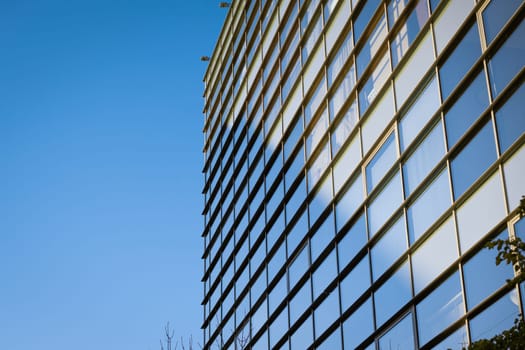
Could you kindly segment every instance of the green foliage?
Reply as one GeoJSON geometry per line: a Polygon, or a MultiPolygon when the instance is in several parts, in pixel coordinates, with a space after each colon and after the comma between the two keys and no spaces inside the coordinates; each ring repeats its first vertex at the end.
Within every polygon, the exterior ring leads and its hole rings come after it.
{"type": "MultiPolygon", "coordinates": [[[[518,236],[504,240],[500,239],[489,242],[485,246],[490,249],[496,248],[498,251],[496,258],[496,265],[503,263],[512,265],[516,273],[514,278],[506,282],[512,285],[525,281],[525,243],[518,236]]],[[[470,350],[520,350],[525,349],[525,323],[522,317],[515,320],[513,327],[496,335],[490,339],[481,339],[471,344],[467,349],[470,350]]],[[[519,215],[521,219],[525,216],[525,196],[522,196],[519,208],[519,215]]]]}
{"type": "Polygon", "coordinates": [[[525,280],[525,274],[522,272],[525,271],[525,243],[519,237],[515,237],[503,240],[499,239],[487,243],[486,247],[490,249],[496,248],[498,251],[496,258],[496,265],[499,265],[503,262],[513,266],[517,276],[507,282],[511,284],[519,283],[525,280]]]}
{"type": "Polygon", "coordinates": [[[521,319],[515,321],[514,326],[507,330],[506,330],[490,339],[483,339],[475,342],[471,344],[468,348],[468,350],[520,350],[525,349],[525,322],[521,319]]]}

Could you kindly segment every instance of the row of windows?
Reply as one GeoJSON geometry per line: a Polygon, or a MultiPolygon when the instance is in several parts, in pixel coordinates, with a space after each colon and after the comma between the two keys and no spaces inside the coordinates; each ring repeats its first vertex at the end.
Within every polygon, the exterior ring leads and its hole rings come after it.
{"type": "MultiPolygon", "coordinates": [[[[456,133],[461,135],[461,128],[471,124],[463,118],[458,118],[457,115],[463,115],[467,112],[465,106],[471,109],[470,105],[475,100],[478,111],[471,114],[475,120],[488,104],[488,98],[485,87],[483,73],[481,72],[466,93],[453,106],[450,111],[445,114],[445,122],[447,129],[448,143],[453,144],[452,140],[457,139],[456,133]],[[487,96],[485,100],[478,98],[483,95],[487,96]]],[[[425,143],[428,146],[421,145],[414,155],[403,166],[405,181],[405,194],[409,194],[435,164],[445,153],[444,149],[434,148],[431,159],[420,156],[435,142],[444,136],[438,132],[441,125],[437,124],[425,143]]],[[[408,144],[415,135],[413,130],[417,131],[426,120],[420,117],[414,124],[412,116],[422,113],[428,118],[432,116],[433,110],[439,106],[439,92],[433,79],[420,100],[402,120],[400,124],[400,139],[401,148],[408,144]],[[428,108],[428,111],[421,111],[418,104],[428,108]]],[[[392,141],[396,138],[393,132],[387,141],[366,167],[367,189],[369,193],[392,164],[397,154],[396,145],[392,141]]],[[[323,148],[316,161],[309,169],[309,184],[315,184],[329,161],[329,146],[333,149],[338,149],[348,136],[354,113],[350,112],[350,121],[346,118],[342,119],[332,136],[331,145],[327,145],[323,148]]],[[[320,142],[319,134],[323,135],[327,128],[328,120],[326,115],[322,115],[306,140],[307,159],[311,155],[316,144],[320,142]]],[[[353,162],[349,167],[347,157],[343,157],[334,167],[335,186],[337,191],[342,183],[346,178],[345,174],[351,173],[353,162]]],[[[466,149],[452,164],[452,173],[463,173],[460,158],[465,157],[470,158],[470,154],[477,149],[472,145],[470,153],[466,149]]],[[[293,133],[286,142],[285,147],[293,136],[301,135],[301,123],[297,122],[293,133]]],[[[457,181],[454,185],[456,198],[461,191],[457,188],[466,187],[457,181]]],[[[360,153],[349,147],[345,154],[354,156],[360,153]]],[[[374,123],[367,122],[364,126],[362,133],[364,138],[367,134],[367,126],[374,123]]],[[[275,195],[271,198],[282,199],[283,186],[278,186],[281,192],[279,196],[275,195]]],[[[480,174],[474,169],[470,169],[474,180],[480,174]]],[[[267,185],[271,184],[275,178],[267,175],[267,185]]],[[[233,189],[228,194],[226,204],[231,201],[233,189]]],[[[293,165],[300,168],[304,163],[295,161],[293,165]]],[[[491,164],[493,159],[487,157],[484,164],[491,164]]],[[[359,144],[359,139],[349,145],[354,146],[359,144]]],[[[500,139],[505,140],[509,139],[504,133],[500,139]]],[[[279,169],[275,162],[273,169],[279,169]]],[[[488,147],[491,143],[481,143],[488,147]]],[[[514,36],[518,37],[519,29],[514,36]]],[[[383,112],[382,108],[378,108],[379,112],[383,112]]],[[[367,143],[366,139],[363,139],[363,144],[367,143]]],[[[479,167],[483,170],[483,162],[479,167]]],[[[377,113],[373,113],[368,119],[372,117],[377,113]]],[[[437,146],[444,144],[440,141],[437,146]]],[[[378,134],[376,130],[372,135],[378,134]]],[[[255,177],[252,172],[251,179],[255,177]]],[[[277,204],[280,200],[274,200],[277,204]]],[[[465,183],[469,185],[468,179],[465,183]]],[[[479,139],[483,139],[480,134],[479,139]]],[[[256,207],[261,203],[256,203],[256,207]]],[[[303,157],[295,157],[299,159],[303,157]]]]}
{"type": "MultiPolygon", "coordinates": [[[[376,45],[357,39],[355,50],[350,29],[336,43],[326,63],[326,73],[312,75],[303,114],[298,118],[294,113],[301,104],[302,86],[290,86],[289,98],[279,114],[281,96],[271,98],[261,123],[251,120],[230,131],[246,140],[252,136],[251,151],[240,152],[248,143],[227,146],[235,161],[222,158],[232,166],[222,174],[226,180],[233,174],[250,174],[235,177],[228,193],[213,197],[217,219],[212,221],[204,242],[208,250],[205,319],[220,319],[218,324],[207,323],[206,340],[213,340],[215,328],[240,329],[240,322],[249,307],[249,299],[257,300],[258,296],[241,290],[265,290],[267,284],[285,285],[272,297],[279,301],[286,297],[286,278],[282,277],[282,267],[301,249],[314,266],[323,266],[334,259],[326,246],[332,242],[336,231],[344,232],[355,217],[355,212],[365,203],[369,242],[366,234],[361,247],[369,247],[368,257],[372,262],[372,282],[380,284],[399,264],[405,251],[420,245],[453,202],[464,203],[455,213],[462,253],[475,244],[480,237],[466,233],[481,227],[486,232],[505,216],[505,204],[500,190],[498,206],[480,227],[472,218],[477,203],[494,197],[498,181],[491,177],[485,190],[478,193],[472,186],[486,180],[496,166],[498,159],[504,159],[505,184],[510,208],[516,203],[520,164],[524,164],[522,151],[508,160],[525,128],[520,107],[523,94],[523,63],[514,57],[523,57],[523,46],[517,38],[523,36],[524,25],[515,18],[511,35],[505,39],[499,33],[507,21],[500,18],[500,14],[506,11],[508,19],[519,5],[510,10],[494,1],[479,10],[479,23],[470,15],[468,22],[462,22],[471,10],[457,11],[453,1],[438,7],[430,28],[418,10],[424,8],[428,19],[427,1],[411,2],[407,9],[397,8],[407,23],[418,23],[415,35],[407,35],[407,48],[394,50],[400,52],[415,44],[397,70],[393,50],[395,38],[405,26],[391,20],[392,2],[381,2],[367,1],[352,18],[354,32],[359,29],[359,18],[369,9],[378,20],[362,33],[363,38],[374,37],[387,27],[391,30],[376,45]],[[386,48],[390,50],[387,56],[389,71],[394,70],[393,90],[387,75],[372,89],[374,93],[363,93],[383,60],[374,59],[369,67],[359,67],[360,62],[367,62],[359,56],[369,49],[371,58],[386,48]],[[310,229],[328,234],[312,234],[307,248],[295,248],[304,244],[304,234],[310,229]],[[417,97],[410,97],[411,89],[423,76],[422,91],[417,97]],[[433,68],[434,54],[428,56],[428,47],[437,49],[438,65],[433,68]],[[397,247],[395,257],[388,260],[385,247],[397,247]],[[325,211],[330,201],[335,204],[333,217],[325,211]],[[414,70],[412,62],[424,62],[420,71],[414,70]],[[428,213],[428,202],[437,207],[436,213],[428,213]],[[395,123],[390,123],[396,108],[400,111],[395,123]],[[439,34],[438,26],[448,29],[451,34],[439,34]],[[239,239],[249,225],[250,237],[239,239]],[[236,236],[227,234],[235,221],[236,236]],[[286,246],[280,237],[282,232],[288,233],[286,246]],[[236,304],[235,318],[227,312],[236,304]],[[460,31],[451,44],[447,44],[460,26],[460,31]],[[403,246],[392,245],[402,241],[403,234],[407,243],[403,246]],[[234,208],[225,216],[230,202],[234,208]],[[210,238],[216,232],[220,232],[215,241],[210,238]],[[308,213],[303,200],[308,197],[308,213]],[[272,256],[265,263],[266,251],[272,256]],[[273,226],[263,230],[268,222],[273,226]],[[235,250],[235,260],[229,257],[235,250]],[[222,242],[219,226],[223,229],[222,242]],[[248,197],[250,202],[242,208],[248,197]],[[246,288],[251,276],[252,284],[246,288]]],[[[417,285],[416,270],[424,258],[411,255],[414,289],[417,285]]],[[[276,324],[289,322],[285,316],[278,316],[276,324]]],[[[301,77],[305,82],[309,73],[306,67],[301,77]]],[[[324,67],[324,50],[318,67],[324,67]]],[[[282,43],[291,46],[295,38],[282,43]]],[[[409,314],[419,319],[419,311],[409,314]]],[[[324,33],[324,42],[328,42],[328,32],[324,33]]],[[[286,277],[294,281],[305,277],[286,277]]],[[[274,344],[281,338],[274,335],[274,344]]]]}
{"type": "MultiPolygon", "coordinates": [[[[449,216],[408,256],[402,252],[406,250],[406,237],[403,220],[397,221],[388,232],[389,238],[380,240],[369,249],[356,255],[356,241],[362,240],[358,236],[366,236],[366,226],[362,216],[354,222],[347,235],[323,258],[323,262],[313,271],[309,271],[310,261],[315,255],[316,245],[313,238],[300,246],[287,268],[287,274],[281,276],[265,297],[263,293],[267,273],[270,280],[271,261],[262,273],[230,317],[231,326],[249,321],[252,336],[266,332],[262,326],[269,326],[271,348],[282,342],[281,338],[289,328],[292,345],[306,349],[313,340],[314,328],[316,339],[324,337],[326,331],[343,315],[343,330],[348,329],[349,334],[345,336],[345,348],[353,348],[361,343],[377,329],[382,335],[385,322],[392,318],[397,319],[398,310],[413,309],[405,306],[411,300],[414,292],[419,301],[415,304],[418,324],[419,344],[424,345],[465,315],[469,313],[472,340],[487,336],[487,332],[496,332],[492,327],[504,328],[510,325],[519,311],[519,305],[516,301],[517,293],[507,295],[515,304],[511,314],[504,314],[509,320],[475,316],[478,305],[494,292],[505,286],[506,279],[512,276],[512,267],[494,264],[495,252],[484,249],[468,259],[461,261],[463,288],[457,271],[458,247],[454,226],[458,226],[461,233],[461,221],[468,222],[463,215],[467,212],[478,217],[480,211],[488,213],[494,208],[485,208],[487,198],[496,201],[499,177],[496,173],[472,197],[467,204],[456,212],[457,224],[454,224],[454,216],[449,216]],[[250,298],[255,311],[248,318],[246,312],[250,307],[250,298]],[[399,247],[397,255],[394,249],[385,249],[389,244],[399,247]],[[393,270],[386,276],[378,278],[387,269],[393,270]],[[372,282],[377,286],[370,295],[372,282]],[[363,327],[359,332],[355,332],[356,326],[363,327]],[[432,282],[437,276],[439,285],[432,282]]],[[[267,349],[267,340],[264,335],[260,348],[267,349]]],[[[525,147],[514,157],[525,158],[525,147]]],[[[523,232],[519,227],[523,226],[523,220],[516,225],[516,233],[523,232]]],[[[499,232],[499,238],[508,237],[508,231],[499,232]]],[[[224,303],[225,310],[233,310],[232,305],[224,303]]],[[[486,232],[487,227],[476,227],[482,232],[486,232]]],[[[396,341],[410,339],[412,331],[409,337],[404,336],[396,341]]],[[[223,337],[229,337],[231,333],[224,331],[223,337]]],[[[510,163],[519,161],[513,158],[510,163]]]]}

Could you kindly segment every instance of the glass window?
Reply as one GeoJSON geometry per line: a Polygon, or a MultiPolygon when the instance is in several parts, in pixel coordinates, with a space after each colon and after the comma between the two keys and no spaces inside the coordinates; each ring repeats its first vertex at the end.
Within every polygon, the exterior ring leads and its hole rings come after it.
{"type": "Polygon", "coordinates": [[[470,334],[473,342],[477,340],[490,338],[513,326],[515,319],[519,317],[519,313],[518,298],[516,290],[512,290],[488,308],[481,314],[477,316],[470,321],[470,334]]]}
{"type": "Polygon", "coordinates": [[[461,137],[471,126],[474,123],[489,104],[487,88],[485,76],[482,70],[459,97],[445,114],[445,124],[447,132],[447,140],[449,149],[453,147],[461,137]]]}
{"type": "MultiPolygon", "coordinates": [[[[488,249],[482,248],[475,256],[465,263],[463,267],[465,284],[467,304],[469,311],[499,288],[505,285],[506,280],[513,277],[513,267],[505,263],[496,266],[497,249],[488,249]]],[[[497,238],[502,239],[507,239],[510,237],[505,229],[497,238]]]]}
{"type": "MultiPolygon", "coordinates": [[[[331,60],[327,68],[327,75],[328,85],[332,86],[342,68],[347,61],[353,48],[352,33],[351,30],[346,36],[343,42],[335,55],[331,60]]],[[[354,79],[354,85],[355,83],[355,77],[354,79]]]]}
{"type": "MultiPolygon", "coordinates": [[[[355,99],[352,104],[344,114],[339,120],[335,129],[331,134],[331,146],[333,156],[335,156],[344,143],[349,137],[354,129],[358,121],[357,104],[355,99]]],[[[358,138],[358,136],[355,137],[358,138]]]]}
{"type": "Polygon", "coordinates": [[[329,284],[337,275],[337,263],[336,259],[335,248],[325,259],[312,275],[313,292],[313,296],[314,300],[318,298],[324,291],[329,284]]]}
{"type": "MultiPolygon", "coordinates": [[[[411,287],[410,272],[408,263],[404,263],[375,293],[375,302],[376,322],[378,327],[385,323],[391,316],[410,300],[411,296],[411,287]]],[[[408,349],[403,346],[399,349],[408,349]]]]}
{"type": "Polygon", "coordinates": [[[450,218],[445,222],[412,254],[412,265],[414,280],[414,289],[417,294],[440,274],[458,258],[458,250],[453,220],[450,218]]]}
{"type": "Polygon", "coordinates": [[[329,121],[328,120],[328,115],[325,110],[319,117],[306,139],[306,148],[307,158],[308,160],[317,146],[321,141],[325,135],[328,128],[329,121]]]}
{"type": "MultiPolygon", "coordinates": [[[[304,180],[304,176],[301,181],[297,187],[293,192],[291,197],[290,197],[285,205],[286,211],[286,218],[288,223],[297,212],[307,195],[305,179],[304,180]]],[[[292,192],[288,188],[288,193],[292,192]]],[[[289,182],[293,181],[291,178],[289,182]]],[[[292,165],[296,164],[294,162],[292,165]]]]}
{"type": "Polygon", "coordinates": [[[513,94],[505,104],[496,111],[496,120],[500,149],[501,153],[505,152],[517,139],[520,136],[525,132],[525,115],[523,109],[523,101],[525,101],[525,84],[522,84],[513,94]]]}
{"type": "MultiPolygon", "coordinates": [[[[340,328],[336,328],[330,336],[322,342],[322,344],[316,347],[316,350],[333,350],[342,349],[342,343],[341,330],[340,328]]],[[[316,330],[317,332],[317,328],[316,326],[316,330]]]]}
{"type": "Polygon", "coordinates": [[[489,74],[491,81],[491,87],[493,96],[497,96],[525,65],[525,46],[523,38],[525,37],[525,21],[522,21],[514,31],[507,39],[491,59],[488,64],[489,74]]]}
{"type": "Polygon", "coordinates": [[[406,349],[406,350],[415,349],[412,315],[411,312],[400,321],[384,335],[380,338],[378,343],[379,347],[379,350],[406,349]]]}
{"type": "Polygon", "coordinates": [[[391,134],[384,143],[367,165],[365,169],[366,173],[367,187],[367,192],[370,193],[373,189],[379,182],[384,176],[389,169],[393,164],[397,157],[397,152],[395,138],[395,132],[392,132],[391,134]]]}
{"type": "Polygon", "coordinates": [[[474,23],[449,56],[439,70],[443,101],[447,98],[461,79],[465,76],[466,73],[481,54],[480,42],[477,25],[474,23]]]}
{"type": "Polygon", "coordinates": [[[361,204],[364,198],[363,193],[363,187],[362,182],[361,175],[359,175],[348,188],[345,194],[340,198],[336,204],[336,220],[337,228],[340,229],[348,220],[355,211],[361,204]]]}
{"type": "Polygon", "coordinates": [[[311,120],[324,97],[326,92],[326,87],[324,77],[318,81],[318,82],[305,108],[305,126],[307,126],[311,120]]]}
{"type": "Polygon", "coordinates": [[[460,240],[461,251],[465,252],[499,222],[505,215],[505,211],[501,189],[502,186],[498,171],[493,176],[484,183],[457,211],[457,222],[460,240]]]}
{"type": "Polygon", "coordinates": [[[310,166],[308,170],[308,185],[309,191],[311,191],[322,175],[330,162],[329,143],[322,141],[325,143],[321,147],[320,151],[313,162],[310,166]]]}
{"type": "Polygon", "coordinates": [[[370,286],[370,269],[368,256],[365,256],[352,270],[341,282],[340,286],[341,290],[341,303],[343,312],[347,310],[370,286]]]}
{"type": "Polygon", "coordinates": [[[367,299],[357,310],[353,312],[347,320],[343,323],[344,345],[344,349],[356,349],[358,345],[374,331],[373,312],[371,299],[367,299]]]}
{"type": "Polygon", "coordinates": [[[337,288],[336,288],[330,292],[330,293],[314,311],[314,316],[315,334],[317,339],[340,315],[339,306],[339,292],[337,288]]]}
{"type": "Polygon", "coordinates": [[[269,332],[270,336],[270,345],[272,349],[288,329],[288,311],[286,306],[272,322],[270,326],[269,332]]]}
{"type": "Polygon", "coordinates": [[[290,290],[297,284],[300,279],[308,269],[310,265],[309,262],[309,253],[308,255],[309,247],[308,242],[304,244],[304,245],[294,258],[290,265],[288,270],[289,282],[290,290]]]}
{"type": "Polygon", "coordinates": [[[432,46],[432,42],[430,32],[428,32],[408,59],[406,63],[398,73],[395,79],[396,97],[397,105],[400,106],[405,102],[407,98],[414,90],[414,86],[417,85],[430,66],[434,61],[434,54],[432,46]]]}
{"type": "Polygon", "coordinates": [[[291,349],[308,349],[313,341],[313,327],[312,316],[309,316],[299,328],[292,334],[290,344],[291,342],[291,349]]]}
{"type": "Polygon", "coordinates": [[[322,19],[320,15],[316,15],[315,23],[311,30],[307,35],[306,41],[304,41],[304,45],[302,51],[302,58],[303,62],[306,62],[320,36],[322,29],[322,19]]]}
{"type": "Polygon", "coordinates": [[[251,317],[253,332],[253,334],[257,334],[256,333],[267,320],[267,305],[265,297],[262,302],[257,309],[252,315],[251,317]]]}
{"type": "Polygon", "coordinates": [[[370,62],[375,56],[382,44],[387,35],[388,31],[386,21],[386,17],[383,15],[373,29],[364,45],[360,50],[356,60],[357,69],[357,73],[360,78],[370,62]]]}
{"type": "Polygon", "coordinates": [[[404,151],[431,118],[441,103],[440,101],[437,82],[435,76],[427,85],[416,99],[402,118],[399,126],[401,151],[404,151]]]}
{"type": "MultiPolygon", "coordinates": [[[[350,6],[349,1],[344,1],[344,3],[338,8],[336,16],[330,24],[326,32],[326,44],[328,53],[332,48],[336,40],[341,33],[343,28],[347,21],[350,15],[350,6]]],[[[333,2],[331,7],[335,6],[337,2],[333,2]]],[[[328,18],[325,15],[325,23],[328,18]]]]}
{"type": "Polygon", "coordinates": [[[474,0],[451,0],[444,6],[446,6],[440,14],[434,25],[435,37],[436,44],[438,55],[440,54],[462,23],[471,10],[475,2],[474,0]]]}
{"type": "Polygon", "coordinates": [[[311,258],[314,262],[319,256],[321,252],[325,249],[335,236],[335,229],[333,216],[329,215],[313,235],[311,239],[311,258]]]}
{"type": "MultiPolygon", "coordinates": [[[[359,134],[356,134],[351,142],[346,145],[341,156],[337,161],[333,167],[334,185],[334,189],[335,193],[338,193],[344,183],[347,179],[353,172],[359,163],[361,159],[360,139],[359,134]]],[[[342,128],[347,127],[345,126],[341,126],[342,128]]],[[[332,140],[335,138],[332,136],[332,140]]],[[[336,131],[339,130],[340,126],[336,131]]]]}
{"type": "Polygon", "coordinates": [[[363,153],[366,154],[377,140],[379,136],[388,125],[394,114],[394,108],[392,90],[389,88],[370,113],[362,127],[362,133],[363,153]]]}
{"type": "Polygon", "coordinates": [[[434,337],[462,316],[465,311],[459,275],[457,272],[445,280],[440,286],[433,290],[431,294],[418,304],[416,308],[417,314],[418,326],[420,345],[424,345],[434,337]]]}
{"type": "Polygon", "coordinates": [[[371,250],[372,263],[373,281],[377,280],[407,249],[407,240],[404,216],[401,216],[374,245],[371,250]]]}
{"type": "Polygon", "coordinates": [[[319,73],[320,69],[324,62],[325,58],[324,45],[319,44],[316,48],[314,53],[311,54],[310,60],[303,75],[303,81],[305,89],[307,89],[313,85],[315,77],[319,73]]]}
{"type": "Polygon", "coordinates": [[[358,41],[366,27],[369,24],[372,17],[379,5],[380,0],[368,0],[364,5],[361,10],[357,18],[354,23],[355,40],[358,41]]]}
{"type": "Polygon", "coordinates": [[[518,7],[522,4],[522,0],[492,0],[482,13],[483,23],[487,45],[489,45],[499,32],[518,7]]]}
{"type": "Polygon", "coordinates": [[[451,204],[449,180],[447,171],[445,169],[424,191],[407,210],[408,227],[409,231],[410,242],[413,243],[418,240],[421,235],[432,225],[451,204]]]}
{"type": "Polygon", "coordinates": [[[355,256],[360,249],[364,246],[367,241],[366,222],[363,214],[357,218],[348,231],[338,244],[339,260],[339,265],[342,270],[355,256]]]}
{"type": "Polygon", "coordinates": [[[454,193],[454,198],[459,198],[486,169],[496,160],[497,156],[492,123],[489,121],[451,161],[451,170],[454,193]]]}
{"type": "Polygon", "coordinates": [[[525,181],[523,181],[523,175],[525,172],[525,146],[522,146],[509,160],[505,162],[504,167],[506,185],[509,208],[511,210],[513,210],[519,206],[520,202],[521,196],[525,194],[525,181]]]}
{"type": "Polygon", "coordinates": [[[465,326],[461,326],[460,328],[446,338],[432,349],[441,350],[459,349],[465,347],[468,343],[468,339],[465,326]]]}
{"type": "Polygon", "coordinates": [[[368,208],[368,225],[370,233],[370,236],[373,236],[400,205],[403,199],[401,185],[401,181],[399,173],[396,173],[394,177],[390,181],[382,190],[378,196],[373,201],[368,208]]]}
{"type": "Polygon", "coordinates": [[[405,195],[408,197],[413,191],[438,163],[441,158],[445,155],[445,143],[443,138],[442,123],[438,122],[414,152],[407,160],[403,166],[404,181],[405,195]]]}
{"type": "Polygon", "coordinates": [[[329,104],[330,117],[332,121],[337,115],[341,108],[351,96],[350,94],[354,87],[356,82],[355,77],[355,70],[354,65],[352,65],[342,80],[341,80],[337,89],[330,98],[329,104]]]}
{"type": "Polygon", "coordinates": [[[290,324],[294,324],[297,320],[306,310],[306,309],[310,307],[312,302],[311,293],[311,286],[310,279],[308,279],[299,290],[293,297],[290,302],[289,306],[290,312],[290,324]]]}
{"type": "Polygon", "coordinates": [[[389,57],[388,52],[385,51],[384,53],[376,55],[381,57],[377,64],[373,69],[366,81],[359,92],[359,107],[361,115],[363,115],[369,107],[387,80],[387,79],[391,72],[390,61],[389,57]]]}
{"type": "Polygon", "coordinates": [[[281,303],[284,299],[286,297],[287,293],[286,275],[283,275],[276,284],[270,292],[268,296],[269,315],[271,315],[281,303]]]}
{"type": "Polygon", "coordinates": [[[296,145],[300,139],[302,134],[303,128],[303,121],[302,117],[296,115],[296,120],[295,118],[294,124],[291,128],[291,132],[287,137],[284,143],[284,155],[285,159],[291,158],[292,151],[294,150],[296,145]]]}
{"type": "MultiPolygon", "coordinates": [[[[428,19],[428,13],[427,2],[424,0],[419,0],[402,26],[398,30],[391,42],[392,62],[394,68],[399,62],[413,42],[428,19]]],[[[390,28],[393,24],[396,21],[408,1],[391,0],[389,4],[388,9],[390,28]]]]}

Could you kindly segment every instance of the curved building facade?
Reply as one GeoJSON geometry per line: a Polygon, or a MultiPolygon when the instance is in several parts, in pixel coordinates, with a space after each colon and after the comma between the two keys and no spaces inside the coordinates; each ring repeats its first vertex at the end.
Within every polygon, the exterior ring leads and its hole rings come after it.
{"type": "Polygon", "coordinates": [[[459,349],[477,339],[488,338],[512,326],[524,307],[525,287],[505,284],[514,274],[511,266],[495,264],[496,251],[484,248],[485,242],[498,237],[525,236],[525,219],[519,219],[518,205],[525,192],[525,15],[525,4],[520,0],[322,0],[232,1],[205,76],[204,139],[204,294],[203,345],[205,349],[459,349]]]}

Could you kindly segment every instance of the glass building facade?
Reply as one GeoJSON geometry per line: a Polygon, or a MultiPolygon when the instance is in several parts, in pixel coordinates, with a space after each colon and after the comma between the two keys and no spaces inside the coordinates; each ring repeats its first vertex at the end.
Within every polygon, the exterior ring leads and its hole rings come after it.
{"type": "Polygon", "coordinates": [[[514,275],[511,265],[495,265],[496,251],[483,248],[487,241],[499,237],[525,236],[525,219],[520,219],[517,210],[521,196],[525,194],[525,15],[525,3],[520,0],[276,0],[233,0],[204,78],[204,249],[203,345],[205,349],[459,349],[477,339],[488,338],[512,326],[515,318],[524,311],[525,287],[505,284],[514,275]]]}

